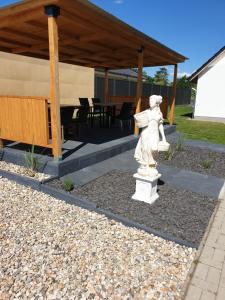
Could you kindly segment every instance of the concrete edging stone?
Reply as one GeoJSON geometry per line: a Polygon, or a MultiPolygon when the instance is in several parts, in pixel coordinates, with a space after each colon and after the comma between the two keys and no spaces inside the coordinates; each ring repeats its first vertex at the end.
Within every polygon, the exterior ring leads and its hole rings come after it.
{"type": "Polygon", "coordinates": [[[32,188],[36,190],[40,190],[41,182],[32,178],[27,177],[23,176],[22,176],[18,174],[3,170],[0,170],[0,176],[1,176],[10,180],[14,181],[18,183],[32,188]]]}

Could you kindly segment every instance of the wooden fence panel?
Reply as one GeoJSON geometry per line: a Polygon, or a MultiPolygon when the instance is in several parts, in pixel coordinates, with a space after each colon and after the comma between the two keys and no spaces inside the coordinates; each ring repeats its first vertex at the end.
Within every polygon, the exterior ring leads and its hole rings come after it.
{"type": "MultiPolygon", "coordinates": [[[[135,97],[136,93],[136,82],[132,81],[110,78],[110,87],[109,92],[110,96],[119,96],[123,95],[123,96],[127,95],[135,97]]],[[[169,106],[172,94],[172,86],[166,86],[154,85],[149,83],[143,82],[143,86],[142,95],[150,97],[149,96],[154,94],[164,96],[162,97],[167,97],[168,104],[169,106]]],[[[176,97],[176,105],[185,105],[190,104],[191,98],[191,88],[177,88],[176,97]]],[[[95,76],[95,97],[99,97],[100,99],[104,99],[103,91],[104,89],[104,78],[97,76],[95,76]]]]}
{"type": "Polygon", "coordinates": [[[46,98],[32,97],[3,96],[2,96],[0,96],[0,138],[2,139],[26,143],[46,147],[52,147],[49,144],[49,137],[48,114],[48,101],[46,98]]]}

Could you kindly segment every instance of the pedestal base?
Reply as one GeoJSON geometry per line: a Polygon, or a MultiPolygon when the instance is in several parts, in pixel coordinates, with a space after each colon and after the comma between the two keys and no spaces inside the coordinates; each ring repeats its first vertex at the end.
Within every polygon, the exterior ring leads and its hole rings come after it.
{"type": "Polygon", "coordinates": [[[159,174],[155,177],[154,178],[141,176],[137,173],[132,176],[136,179],[136,189],[135,193],[132,197],[132,199],[145,202],[149,204],[153,204],[158,198],[159,196],[157,192],[157,182],[158,180],[161,176],[161,174],[159,174]]]}

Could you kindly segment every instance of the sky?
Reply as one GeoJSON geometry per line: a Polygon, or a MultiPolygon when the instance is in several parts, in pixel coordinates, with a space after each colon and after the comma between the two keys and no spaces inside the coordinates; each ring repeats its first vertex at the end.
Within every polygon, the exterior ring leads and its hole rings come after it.
{"type": "MultiPolygon", "coordinates": [[[[185,63],[179,64],[178,75],[181,76],[185,74],[190,75],[221,48],[225,45],[225,35],[224,31],[225,25],[225,0],[160,0],[162,1],[152,0],[92,0],[90,1],[132,26],[174,50],[189,58],[185,63]]],[[[0,5],[3,6],[18,1],[12,0],[0,0],[0,5]]],[[[147,68],[146,71],[152,76],[158,68],[147,68]]],[[[168,67],[168,73],[173,74],[173,67],[168,67]]]]}

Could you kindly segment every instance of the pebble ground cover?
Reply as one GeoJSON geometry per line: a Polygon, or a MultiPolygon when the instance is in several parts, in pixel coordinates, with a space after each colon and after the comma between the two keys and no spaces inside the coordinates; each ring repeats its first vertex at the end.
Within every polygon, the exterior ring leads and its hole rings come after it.
{"type": "Polygon", "coordinates": [[[2,178],[0,178],[0,263],[1,267],[0,274],[0,299],[137,299],[180,299],[183,285],[196,253],[195,249],[185,247],[162,239],[133,228],[129,228],[102,215],[70,205],[44,194],[2,178]]]}

